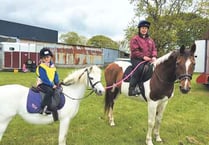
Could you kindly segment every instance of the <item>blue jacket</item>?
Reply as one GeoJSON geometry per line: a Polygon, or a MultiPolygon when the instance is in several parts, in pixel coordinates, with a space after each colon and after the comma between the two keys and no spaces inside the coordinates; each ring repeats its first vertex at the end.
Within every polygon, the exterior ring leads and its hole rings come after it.
{"type": "Polygon", "coordinates": [[[37,67],[36,72],[36,73],[41,80],[42,82],[43,83],[51,87],[53,87],[54,83],[56,86],[59,82],[59,77],[55,67],[49,67],[53,65],[54,64],[50,63],[50,66],[45,65],[47,64],[42,63],[37,67]]]}

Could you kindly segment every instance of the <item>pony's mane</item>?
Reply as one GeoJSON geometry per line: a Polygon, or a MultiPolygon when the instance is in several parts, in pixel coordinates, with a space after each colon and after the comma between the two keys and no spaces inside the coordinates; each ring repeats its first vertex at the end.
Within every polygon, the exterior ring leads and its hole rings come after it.
{"type": "Polygon", "coordinates": [[[87,70],[90,72],[88,73],[101,74],[101,70],[95,65],[93,66],[92,66],[76,70],[75,70],[72,72],[68,74],[68,76],[62,81],[66,84],[72,84],[78,82],[86,82],[86,80],[83,74],[84,74],[86,69],[87,70]]]}
{"type": "Polygon", "coordinates": [[[170,55],[174,53],[174,51],[172,51],[164,55],[159,58],[153,63],[154,65],[155,66],[156,66],[164,62],[170,58],[168,57],[172,56],[170,55]]]}

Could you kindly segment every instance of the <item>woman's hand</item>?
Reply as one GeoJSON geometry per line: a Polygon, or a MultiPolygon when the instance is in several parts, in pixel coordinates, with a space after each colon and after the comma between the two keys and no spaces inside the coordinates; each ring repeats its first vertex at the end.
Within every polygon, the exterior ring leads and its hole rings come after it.
{"type": "Polygon", "coordinates": [[[145,56],[142,58],[146,61],[151,61],[153,59],[149,58],[151,57],[145,56]]]}
{"type": "Polygon", "coordinates": [[[156,61],[156,57],[152,57],[152,62],[156,61]]]}

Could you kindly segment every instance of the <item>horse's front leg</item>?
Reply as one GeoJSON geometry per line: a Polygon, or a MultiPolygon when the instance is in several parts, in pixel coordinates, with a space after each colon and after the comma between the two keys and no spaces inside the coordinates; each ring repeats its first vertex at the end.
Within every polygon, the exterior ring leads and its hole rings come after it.
{"type": "Polygon", "coordinates": [[[168,100],[164,101],[158,105],[156,115],[155,125],[154,130],[154,134],[156,138],[156,141],[161,142],[162,140],[160,136],[160,128],[161,122],[165,108],[166,108],[168,101],[166,101],[168,100]]]}
{"type": "Polygon", "coordinates": [[[61,120],[60,119],[59,133],[59,145],[66,145],[67,132],[68,132],[70,122],[70,118],[66,118],[61,120]]]}
{"type": "Polygon", "coordinates": [[[152,138],[152,132],[154,127],[156,114],[157,106],[157,102],[153,101],[150,100],[148,103],[148,129],[146,139],[146,144],[149,145],[153,145],[152,138]]]}
{"type": "Polygon", "coordinates": [[[110,126],[115,126],[114,118],[113,113],[113,108],[111,106],[108,112],[108,114],[109,122],[110,126]]]}
{"type": "Polygon", "coordinates": [[[1,142],[4,133],[7,128],[7,127],[13,116],[8,116],[7,118],[5,114],[0,114],[0,140],[1,142]]]}

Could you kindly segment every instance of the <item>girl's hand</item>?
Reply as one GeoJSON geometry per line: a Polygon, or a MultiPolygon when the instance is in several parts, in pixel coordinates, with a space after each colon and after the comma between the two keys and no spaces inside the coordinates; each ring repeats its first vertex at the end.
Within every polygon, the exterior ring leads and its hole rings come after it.
{"type": "Polygon", "coordinates": [[[53,89],[57,88],[56,84],[55,86],[54,84],[53,89]]]}

